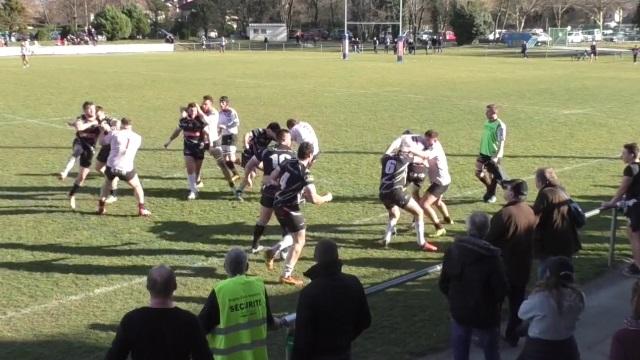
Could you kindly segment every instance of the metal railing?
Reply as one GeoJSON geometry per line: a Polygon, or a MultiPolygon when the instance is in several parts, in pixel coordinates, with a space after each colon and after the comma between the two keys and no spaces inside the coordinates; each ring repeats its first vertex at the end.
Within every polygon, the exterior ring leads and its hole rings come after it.
{"type": "MultiPolygon", "coordinates": [[[[436,265],[400,276],[395,278],[369,287],[365,289],[365,294],[368,296],[377,294],[385,291],[388,289],[399,286],[418,279],[425,276],[439,272],[442,268],[442,263],[436,265]]],[[[608,267],[612,267],[614,263],[615,249],[617,228],[618,208],[611,208],[611,219],[608,256],[608,267]]],[[[295,324],[296,314],[292,313],[283,317],[283,326],[291,327],[295,324]]],[[[598,208],[585,212],[585,216],[587,219],[598,215],[607,210],[603,208],[598,208]]]]}

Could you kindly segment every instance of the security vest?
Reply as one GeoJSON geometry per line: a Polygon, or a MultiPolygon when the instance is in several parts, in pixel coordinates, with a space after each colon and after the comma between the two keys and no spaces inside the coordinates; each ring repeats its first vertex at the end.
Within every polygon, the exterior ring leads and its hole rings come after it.
{"type": "Polygon", "coordinates": [[[268,360],[266,341],[267,335],[267,327],[266,323],[267,311],[264,285],[262,279],[240,275],[225,280],[217,284],[214,289],[218,301],[220,317],[220,323],[208,336],[209,346],[216,360],[268,360]]]}
{"type": "Polygon", "coordinates": [[[499,151],[499,147],[500,143],[498,136],[498,128],[504,127],[501,120],[498,119],[494,121],[487,121],[485,122],[481,139],[480,150],[480,154],[487,156],[493,157],[497,155],[499,151]]]}

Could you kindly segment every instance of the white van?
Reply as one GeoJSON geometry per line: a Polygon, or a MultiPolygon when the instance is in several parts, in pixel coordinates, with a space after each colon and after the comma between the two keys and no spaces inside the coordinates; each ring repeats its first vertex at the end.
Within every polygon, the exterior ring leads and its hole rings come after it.
{"type": "Polygon", "coordinates": [[[591,29],[589,30],[583,30],[582,33],[583,37],[583,41],[588,42],[597,41],[601,41],[603,40],[602,33],[600,29],[591,29]]]}

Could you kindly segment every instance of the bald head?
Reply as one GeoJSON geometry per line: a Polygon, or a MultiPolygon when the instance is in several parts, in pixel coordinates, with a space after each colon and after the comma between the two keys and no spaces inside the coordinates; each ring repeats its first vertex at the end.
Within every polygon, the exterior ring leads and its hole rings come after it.
{"type": "Polygon", "coordinates": [[[338,252],[338,248],[336,243],[330,240],[320,240],[317,244],[315,248],[314,254],[314,258],[317,263],[324,263],[328,262],[337,261],[339,258],[338,252]]]}
{"type": "Polygon", "coordinates": [[[153,267],[150,271],[147,278],[147,288],[152,298],[157,298],[168,299],[172,297],[173,293],[177,287],[175,272],[168,266],[163,264],[153,267]]]}
{"type": "Polygon", "coordinates": [[[243,250],[238,247],[234,247],[226,254],[225,259],[224,268],[230,278],[235,276],[244,274],[248,269],[248,263],[247,256],[244,250],[243,250]]]}

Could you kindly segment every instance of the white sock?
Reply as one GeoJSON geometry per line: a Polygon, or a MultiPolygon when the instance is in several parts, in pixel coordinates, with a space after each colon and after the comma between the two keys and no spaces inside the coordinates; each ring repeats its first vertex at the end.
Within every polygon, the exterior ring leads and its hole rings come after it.
{"type": "Polygon", "coordinates": [[[417,237],[417,241],[419,246],[424,246],[426,242],[425,240],[424,233],[424,221],[422,220],[417,220],[415,224],[415,228],[417,237]]]}
{"type": "Polygon", "coordinates": [[[398,220],[399,219],[395,218],[389,220],[384,238],[385,243],[386,242],[390,242],[393,234],[393,232],[398,220]]]}
{"type": "Polygon", "coordinates": [[[283,238],[277,244],[272,247],[272,248],[275,252],[275,256],[277,256],[279,252],[286,251],[285,249],[286,249],[293,245],[293,237],[289,234],[287,234],[283,236],[283,238]]]}
{"type": "Polygon", "coordinates": [[[67,175],[72,169],[75,164],[76,160],[76,158],[72,156],[71,156],[68,161],[63,171],[63,174],[67,175]]]}
{"type": "Polygon", "coordinates": [[[187,177],[189,189],[191,192],[196,193],[198,192],[196,184],[196,176],[195,174],[191,174],[187,176],[187,177]]]}

